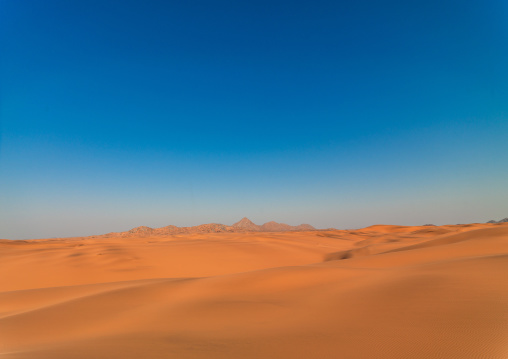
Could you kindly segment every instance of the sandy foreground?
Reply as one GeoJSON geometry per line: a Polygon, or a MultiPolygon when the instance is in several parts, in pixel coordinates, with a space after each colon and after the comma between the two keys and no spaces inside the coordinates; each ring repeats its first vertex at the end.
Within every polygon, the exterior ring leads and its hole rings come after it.
{"type": "Polygon", "coordinates": [[[111,238],[97,237],[19,241],[0,240],[0,359],[223,358],[508,358],[508,224],[480,224],[427,227],[374,226],[354,231],[316,231],[300,232],[190,234],[150,237],[111,238]]]}

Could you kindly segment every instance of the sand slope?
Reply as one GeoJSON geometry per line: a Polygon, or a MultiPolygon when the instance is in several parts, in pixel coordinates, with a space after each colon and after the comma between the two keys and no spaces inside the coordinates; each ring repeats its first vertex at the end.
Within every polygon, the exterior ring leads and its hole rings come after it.
{"type": "Polygon", "coordinates": [[[422,227],[374,226],[355,231],[197,234],[132,238],[94,238],[24,241],[0,241],[0,358],[315,358],[508,358],[508,224],[475,224],[458,226],[422,227]]]}

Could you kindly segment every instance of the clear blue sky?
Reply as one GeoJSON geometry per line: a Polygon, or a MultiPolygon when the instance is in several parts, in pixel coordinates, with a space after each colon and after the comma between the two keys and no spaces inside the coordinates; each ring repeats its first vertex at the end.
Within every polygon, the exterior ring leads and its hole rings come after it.
{"type": "Polygon", "coordinates": [[[346,1],[135,1],[0,0],[0,238],[36,238],[95,234],[127,230],[136,226],[193,225],[212,222],[231,224],[245,215],[257,223],[273,220],[294,224],[305,222],[321,227],[355,228],[378,223],[417,225],[483,221],[508,217],[508,4],[502,0],[346,1]]]}

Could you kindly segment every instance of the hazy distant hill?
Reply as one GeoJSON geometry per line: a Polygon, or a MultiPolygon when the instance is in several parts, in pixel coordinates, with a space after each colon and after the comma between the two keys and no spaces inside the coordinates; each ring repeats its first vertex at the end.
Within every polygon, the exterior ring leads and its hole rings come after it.
{"type": "Polygon", "coordinates": [[[485,223],[504,223],[508,222],[508,217],[503,219],[502,219],[498,221],[492,220],[491,220],[485,223]]]}

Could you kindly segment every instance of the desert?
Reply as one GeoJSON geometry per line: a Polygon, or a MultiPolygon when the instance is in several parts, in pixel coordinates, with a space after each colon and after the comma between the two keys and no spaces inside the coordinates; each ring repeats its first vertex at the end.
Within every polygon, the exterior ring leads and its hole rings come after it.
{"type": "Polygon", "coordinates": [[[376,225],[356,230],[323,230],[270,226],[280,231],[262,231],[246,218],[240,225],[219,227],[207,225],[174,230],[174,234],[140,230],[87,237],[0,241],[0,357],[5,359],[112,358],[400,358],[506,358],[508,354],[508,286],[505,275],[508,270],[508,223],[477,223],[461,225],[423,226],[376,225]]]}
{"type": "Polygon", "coordinates": [[[228,1],[0,0],[0,359],[508,359],[508,217],[508,143],[508,0],[377,1],[283,0],[228,1]]]}

